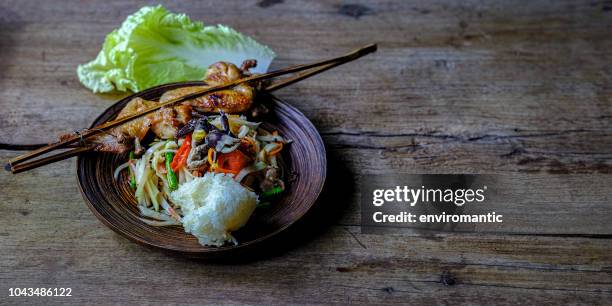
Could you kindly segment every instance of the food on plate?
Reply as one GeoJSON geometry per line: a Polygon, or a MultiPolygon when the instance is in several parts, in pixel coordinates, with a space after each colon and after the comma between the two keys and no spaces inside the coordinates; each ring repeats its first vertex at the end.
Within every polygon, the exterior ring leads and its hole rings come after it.
{"type": "Polygon", "coordinates": [[[176,190],[170,193],[170,200],[180,206],[183,214],[182,221],[185,231],[196,236],[201,244],[219,246],[229,242],[235,242],[231,233],[245,225],[259,202],[257,194],[243,187],[229,174],[208,172],[202,177],[197,177],[190,181],[183,184],[176,190]]]}
{"type": "MultiPolygon", "coordinates": [[[[185,101],[175,107],[165,107],[148,115],[136,119],[112,129],[108,133],[104,133],[94,137],[91,141],[95,146],[96,151],[120,153],[128,152],[133,146],[140,147],[139,143],[151,132],[160,139],[171,139],[178,135],[179,129],[187,124],[192,116],[192,112],[201,113],[217,113],[222,112],[230,114],[245,112],[253,108],[253,102],[255,94],[255,88],[250,84],[241,83],[230,89],[219,91],[190,100],[185,101]]],[[[204,80],[208,86],[197,86],[185,87],[168,91],[162,95],[159,102],[136,98],[128,102],[126,106],[121,110],[116,119],[120,119],[127,116],[141,112],[161,102],[165,102],[203,89],[209,86],[222,85],[250,75],[249,69],[257,65],[257,61],[251,59],[245,61],[240,69],[232,63],[222,62],[213,63],[207,70],[207,74],[204,80]]],[[[60,138],[71,137],[68,133],[60,138]]],[[[265,107],[259,104],[258,108],[265,107]]]]}
{"type": "MultiPolygon", "coordinates": [[[[178,127],[187,123],[191,118],[192,107],[188,104],[183,104],[169,108],[163,108],[147,116],[141,117],[121,125],[107,132],[94,137],[91,141],[96,145],[95,150],[106,152],[122,153],[128,151],[135,142],[139,143],[146,136],[149,131],[153,132],[155,136],[161,139],[166,139],[173,138],[178,131],[178,127]]],[[[141,112],[153,106],[159,102],[150,101],[140,98],[135,98],[129,102],[120,112],[117,117],[118,119],[141,112]]]]}
{"type": "MultiPolygon", "coordinates": [[[[238,243],[231,234],[246,224],[249,218],[259,204],[267,203],[286,189],[280,153],[290,141],[284,138],[276,131],[264,129],[261,124],[248,117],[248,111],[258,106],[254,101],[255,89],[252,84],[242,84],[229,89],[196,99],[185,101],[171,108],[163,108],[148,115],[119,126],[93,140],[97,150],[111,152],[130,152],[129,160],[117,168],[114,174],[117,179],[125,168],[143,220],[148,225],[159,226],[183,225],[185,231],[194,235],[202,245],[219,246],[228,243],[238,243]]],[[[247,75],[249,66],[256,65],[256,61],[250,61],[240,69],[231,63],[221,62],[211,65],[205,80],[219,85],[247,75]]],[[[160,102],[135,98],[126,104],[118,116],[126,116],[160,102]]],[[[162,100],[166,97],[177,94],[174,89],[162,94],[162,100]]]]}
{"type": "Polygon", "coordinates": [[[101,50],[94,60],[78,67],[77,74],[82,84],[94,92],[131,91],[135,92],[165,83],[203,79],[208,66],[220,60],[235,63],[240,63],[247,59],[254,58],[259,64],[252,72],[265,73],[275,56],[272,50],[249,37],[241,34],[230,28],[222,25],[214,26],[204,26],[202,22],[195,22],[184,14],[175,14],[160,5],[155,6],[145,6],[135,13],[127,17],[120,27],[107,35],[101,50]]]}
{"type": "MultiPolygon", "coordinates": [[[[222,111],[228,113],[237,113],[246,111],[251,107],[255,92],[254,88],[248,84],[242,83],[229,90],[223,90],[196,98],[188,101],[191,106],[202,112],[215,112],[222,111]]],[[[198,86],[184,87],[168,91],[162,95],[159,102],[164,102],[202,90],[208,87],[222,85],[246,77],[250,75],[249,69],[257,65],[256,60],[246,60],[240,69],[231,63],[223,62],[217,62],[209,67],[204,80],[208,86],[198,86]]]]}

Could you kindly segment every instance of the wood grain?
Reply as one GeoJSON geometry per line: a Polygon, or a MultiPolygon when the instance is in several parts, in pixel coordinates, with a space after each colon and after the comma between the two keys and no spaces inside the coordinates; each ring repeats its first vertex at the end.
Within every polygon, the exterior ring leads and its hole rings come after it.
{"type": "MultiPolygon", "coordinates": [[[[21,175],[0,174],[0,301],[5,301],[8,287],[73,286],[74,298],[52,300],[79,303],[291,303],[377,303],[566,304],[607,304],[612,296],[612,245],[609,238],[569,235],[563,229],[546,235],[424,234],[413,231],[391,236],[366,235],[359,232],[355,180],[370,173],[492,173],[528,175],[608,174],[612,173],[612,4],[608,1],[402,1],[263,1],[171,2],[166,7],[210,24],[225,23],[272,47],[278,54],[272,69],[332,56],[374,41],[380,45],[376,54],[279,91],[277,95],[305,113],[319,129],[328,148],[332,192],[326,203],[335,209],[321,211],[314,220],[301,226],[298,237],[274,247],[282,250],[253,261],[204,263],[177,259],[134,244],[113,233],[96,220],[83,203],[76,184],[74,161],[67,161],[21,175]]],[[[32,144],[50,141],[47,136],[83,127],[122,95],[93,95],[79,84],[75,74],[76,65],[94,59],[106,34],[146,2],[132,1],[53,2],[0,1],[0,130],[0,143],[32,144]]],[[[42,303],[48,300],[11,299],[8,303],[42,303]]],[[[0,151],[2,161],[18,154],[14,151],[0,151]]],[[[584,216],[574,221],[588,223],[584,216]]]]}

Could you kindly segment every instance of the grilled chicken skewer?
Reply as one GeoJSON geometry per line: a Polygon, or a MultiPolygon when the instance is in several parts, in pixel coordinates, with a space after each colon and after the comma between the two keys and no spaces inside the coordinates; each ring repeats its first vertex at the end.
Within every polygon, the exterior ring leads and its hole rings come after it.
{"type": "MultiPolygon", "coordinates": [[[[255,65],[255,61],[244,61],[241,71],[227,64],[212,65],[211,70],[220,72],[219,77],[213,77],[215,73],[207,74],[208,86],[200,86],[201,90],[163,102],[153,102],[153,106],[134,113],[126,109],[121,118],[106,122],[95,127],[71,134],[62,136],[60,141],[46,145],[32,151],[9,160],[5,168],[13,173],[18,173],[39,167],[93,150],[101,151],[122,152],[126,151],[125,140],[133,140],[136,146],[139,139],[150,130],[157,131],[161,134],[166,129],[161,127],[169,127],[174,128],[182,122],[181,110],[175,110],[176,106],[184,105],[191,106],[193,110],[199,109],[204,112],[211,111],[223,111],[230,113],[248,110],[250,106],[252,114],[255,118],[260,113],[268,112],[264,104],[253,105],[254,89],[240,86],[245,83],[254,85],[266,91],[271,91],[279,89],[337,66],[357,59],[363,56],[376,51],[377,44],[370,44],[344,55],[308,64],[294,66],[259,75],[255,75],[236,79],[237,74],[249,75],[248,68],[255,65]],[[171,108],[172,112],[152,118],[143,119],[140,125],[127,125],[132,121],[151,115],[158,111],[163,112],[167,108],[171,108]],[[273,78],[297,72],[303,72],[263,87],[256,82],[266,82],[273,78]],[[74,149],[44,157],[40,156],[52,151],[72,147],[78,142],[79,146],[74,149]],[[225,95],[219,96],[214,94],[229,89],[225,95]],[[197,99],[204,95],[209,95],[206,99],[197,99]],[[229,83],[223,84],[223,80],[233,80],[229,83]],[[209,85],[213,83],[222,85],[209,85]]],[[[138,109],[140,104],[145,105],[152,101],[145,102],[141,100],[129,106],[138,109]]]]}
{"type": "MultiPolygon", "coordinates": [[[[132,148],[135,140],[143,140],[150,131],[161,139],[171,139],[175,138],[180,127],[184,126],[191,118],[192,111],[207,113],[213,112],[238,113],[244,112],[252,108],[255,90],[251,85],[242,83],[230,89],[220,91],[194,99],[185,101],[179,105],[167,108],[165,107],[144,117],[136,119],[121,125],[87,140],[92,143],[94,151],[121,153],[126,152],[132,148]]],[[[209,67],[204,80],[209,86],[193,86],[171,90],[163,94],[159,102],[136,98],[128,102],[118,115],[117,120],[140,112],[153,106],[157,103],[164,102],[192,93],[196,92],[211,86],[223,85],[250,75],[248,69],[256,65],[256,60],[246,60],[240,68],[231,63],[217,62],[209,67]]],[[[73,135],[68,134],[60,137],[60,140],[73,135]]]]}

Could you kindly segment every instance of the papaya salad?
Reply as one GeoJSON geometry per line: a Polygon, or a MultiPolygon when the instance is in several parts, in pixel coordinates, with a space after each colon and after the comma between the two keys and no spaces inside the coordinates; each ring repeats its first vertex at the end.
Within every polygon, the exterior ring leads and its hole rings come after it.
{"type": "MultiPolygon", "coordinates": [[[[172,108],[163,108],[147,116],[122,125],[95,140],[98,151],[129,152],[129,159],[114,171],[115,180],[122,175],[129,180],[141,215],[140,221],[153,226],[169,226],[182,225],[185,231],[195,236],[202,245],[221,246],[227,243],[238,243],[231,233],[244,226],[256,208],[267,205],[271,199],[285,190],[280,154],[290,140],[285,139],[276,131],[263,129],[255,120],[246,117],[256,118],[268,110],[262,105],[253,105],[253,88],[248,84],[242,84],[233,88],[190,100],[172,108]]],[[[229,63],[219,62],[209,68],[205,81],[213,86],[217,82],[226,82],[232,78],[243,77],[255,63],[251,61],[245,61],[240,69],[229,63]]],[[[119,114],[119,118],[158,102],[137,98],[130,101],[119,114]]],[[[160,101],[199,90],[201,85],[170,90],[162,95],[160,101]]]]}
{"type": "MultiPolygon", "coordinates": [[[[247,121],[244,116],[222,114],[216,116],[204,117],[192,120],[180,131],[178,139],[156,140],[138,157],[134,151],[130,152],[128,161],[117,168],[114,175],[117,179],[122,170],[127,169],[131,186],[144,222],[150,225],[157,226],[181,225],[186,215],[207,204],[216,204],[215,208],[231,210],[232,216],[226,217],[203,214],[199,217],[212,218],[209,225],[215,223],[237,222],[239,224],[230,224],[216,241],[205,240],[207,245],[224,242],[228,240],[235,242],[230,232],[244,225],[260,201],[271,198],[283,192],[285,188],[279,163],[278,156],[287,141],[275,131],[268,131],[259,127],[259,123],[247,121]],[[203,196],[218,203],[207,203],[190,198],[195,195],[203,196]],[[215,190],[201,190],[197,192],[192,189],[219,188],[215,190]]],[[[205,228],[200,229],[191,219],[189,231],[195,234],[206,235],[205,228]]]]}

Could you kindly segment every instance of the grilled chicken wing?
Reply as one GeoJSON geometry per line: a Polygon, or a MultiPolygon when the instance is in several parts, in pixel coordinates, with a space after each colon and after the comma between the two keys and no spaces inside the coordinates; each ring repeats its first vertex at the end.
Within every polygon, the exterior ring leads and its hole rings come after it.
{"type": "Polygon", "coordinates": [[[179,128],[188,122],[191,118],[192,107],[188,105],[179,105],[172,108],[163,108],[151,115],[151,131],[161,139],[171,139],[175,137],[179,128]]]}
{"type": "MultiPolygon", "coordinates": [[[[253,87],[247,84],[239,84],[231,89],[219,91],[214,93],[190,100],[185,101],[197,110],[201,112],[215,112],[222,111],[228,113],[239,113],[248,110],[252,105],[255,92],[253,87]]],[[[204,81],[211,86],[216,86],[228,83],[250,75],[248,69],[256,66],[256,60],[245,60],[240,69],[233,64],[224,62],[218,62],[210,66],[207,71],[204,81]]],[[[198,91],[207,88],[207,86],[191,86],[168,91],[162,95],[159,102],[164,102],[198,91]]]]}
{"type": "MultiPolygon", "coordinates": [[[[131,121],[112,129],[107,133],[102,133],[97,136],[93,137],[92,141],[96,146],[96,151],[123,153],[132,148],[134,138],[143,139],[150,129],[157,137],[164,139],[174,138],[179,127],[188,122],[191,118],[191,107],[188,105],[180,105],[172,108],[163,108],[151,114],[131,121]]],[[[155,106],[158,102],[145,100],[141,98],[136,98],[127,103],[118,115],[118,119],[140,112],[148,108],[155,106]]]]}

